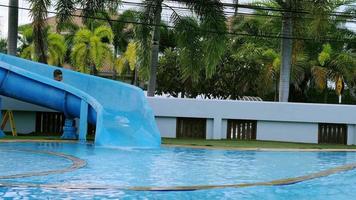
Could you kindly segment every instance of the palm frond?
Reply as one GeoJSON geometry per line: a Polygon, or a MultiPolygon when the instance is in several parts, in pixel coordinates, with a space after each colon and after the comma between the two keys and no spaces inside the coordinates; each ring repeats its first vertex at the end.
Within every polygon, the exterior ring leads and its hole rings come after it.
{"type": "Polygon", "coordinates": [[[127,61],[125,57],[126,56],[121,56],[118,58],[117,59],[114,65],[116,70],[117,71],[120,76],[124,70],[125,66],[125,65],[127,61]]]}
{"type": "Polygon", "coordinates": [[[55,6],[55,8],[58,14],[57,15],[57,29],[61,29],[63,24],[73,23],[72,22],[73,20],[72,13],[77,9],[75,8],[76,0],[57,0],[57,2],[55,6]]]}
{"type": "Polygon", "coordinates": [[[111,44],[113,41],[114,34],[113,33],[110,27],[106,26],[101,26],[97,28],[94,31],[94,35],[100,38],[101,41],[107,43],[111,44]]]}
{"type": "Polygon", "coordinates": [[[75,34],[74,39],[74,44],[84,43],[88,43],[90,42],[90,38],[92,34],[90,30],[86,29],[82,29],[80,30],[75,34]]]}
{"type": "Polygon", "coordinates": [[[36,54],[39,59],[40,62],[46,63],[47,61],[47,52],[46,25],[45,21],[47,17],[47,10],[51,4],[51,0],[29,0],[30,6],[30,14],[33,20],[32,24],[33,28],[34,41],[36,54]]]}
{"type": "Polygon", "coordinates": [[[64,37],[63,36],[59,34],[51,33],[48,37],[48,42],[49,56],[48,56],[51,61],[51,63],[49,62],[50,64],[55,65],[62,65],[64,61],[64,59],[67,49],[64,37]]]}
{"type": "Polygon", "coordinates": [[[327,86],[327,80],[328,70],[325,68],[319,66],[315,66],[313,67],[312,68],[312,72],[316,86],[321,90],[324,90],[327,86]]]}
{"type": "Polygon", "coordinates": [[[125,57],[127,60],[131,71],[133,71],[135,69],[137,60],[137,53],[136,55],[137,50],[137,46],[135,42],[130,42],[128,45],[127,49],[125,53],[125,57]]]}

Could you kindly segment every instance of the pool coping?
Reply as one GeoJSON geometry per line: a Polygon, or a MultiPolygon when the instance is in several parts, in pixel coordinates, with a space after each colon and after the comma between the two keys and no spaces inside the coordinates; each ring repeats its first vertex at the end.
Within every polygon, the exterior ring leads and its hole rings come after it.
{"type": "MultiPolygon", "coordinates": [[[[193,145],[167,144],[163,144],[160,146],[171,148],[186,148],[199,149],[220,150],[227,150],[248,151],[276,151],[276,152],[280,151],[301,152],[356,152],[356,149],[328,149],[306,148],[263,148],[253,147],[249,148],[245,147],[225,147],[209,146],[193,145]]],[[[14,139],[4,140],[0,139],[0,143],[32,143],[36,142],[55,143],[78,143],[78,140],[69,140],[47,139],[14,139]]],[[[91,144],[94,142],[88,141],[85,143],[91,144]]]]}

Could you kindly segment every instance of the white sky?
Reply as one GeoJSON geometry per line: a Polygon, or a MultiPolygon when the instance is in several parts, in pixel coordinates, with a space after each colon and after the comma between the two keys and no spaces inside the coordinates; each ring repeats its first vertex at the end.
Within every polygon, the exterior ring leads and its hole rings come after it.
{"type": "MultiPolygon", "coordinates": [[[[0,37],[5,37],[7,36],[8,24],[8,8],[6,7],[1,6],[2,5],[8,5],[9,1],[12,1],[10,0],[0,0],[0,31],[0,37]]],[[[19,25],[26,24],[31,22],[31,20],[29,16],[29,12],[26,10],[19,9],[19,25]]],[[[19,0],[19,7],[29,8],[29,4],[28,1],[24,0],[19,0]]],[[[168,21],[169,19],[170,12],[166,10],[165,9],[162,15],[162,20],[168,21]]],[[[125,5],[119,8],[121,10],[136,8],[140,8],[138,7],[134,7],[123,4],[125,5]]],[[[241,4],[242,3],[252,2],[254,0],[240,0],[241,4]]],[[[132,2],[143,2],[140,0],[127,0],[125,1],[132,2]]],[[[222,0],[222,2],[225,2],[230,3],[234,0],[222,0]]],[[[230,11],[234,11],[232,10],[227,10],[230,11]]],[[[54,14],[50,15],[52,14],[48,15],[51,16],[54,14]]],[[[173,4],[167,3],[171,5],[173,4]]],[[[176,5],[174,6],[178,6],[180,5],[176,5]]]]}

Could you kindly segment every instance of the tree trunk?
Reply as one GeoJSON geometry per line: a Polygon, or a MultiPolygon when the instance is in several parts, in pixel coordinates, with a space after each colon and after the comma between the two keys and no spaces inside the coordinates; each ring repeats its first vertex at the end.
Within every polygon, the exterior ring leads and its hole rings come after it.
{"type": "MultiPolygon", "coordinates": [[[[157,72],[158,60],[159,47],[160,33],[160,26],[154,26],[153,38],[152,43],[151,62],[150,69],[150,73],[148,89],[148,96],[153,96],[155,95],[156,81],[157,72]]],[[[158,0],[154,6],[155,7],[154,20],[154,24],[159,25],[161,21],[162,4],[162,0],[158,0]]]]}
{"type": "Polygon", "coordinates": [[[290,79],[291,68],[292,60],[292,54],[293,42],[291,38],[292,36],[292,31],[293,27],[292,20],[292,13],[290,12],[286,12],[283,14],[282,29],[282,35],[283,37],[281,43],[281,58],[282,60],[280,72],[279,98],[280,103],[281,102],[288,102],[289,93],[290,79]]]}
{"type": "Polygon", "coordinates": [[[9,0],[9,4],[8,23],[8,35],[7,48],[7,52],[9,55],[13,55],[16,56],[17,52],[17,47],[18,27],[18,0],[9,0]]]}
{"type": "Polygon", "coordinates": [[[137,86],[138,84],[137,85],[138,81],[138,69],[136,66],[135,69],[133,71],[133,76],[132,85],[137,86]]]}

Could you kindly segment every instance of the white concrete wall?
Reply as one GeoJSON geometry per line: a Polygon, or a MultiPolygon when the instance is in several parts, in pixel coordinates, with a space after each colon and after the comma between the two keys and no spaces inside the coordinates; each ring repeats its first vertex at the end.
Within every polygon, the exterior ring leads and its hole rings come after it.
{"type": "Polygon", "coordinates": [[[228,120],[224,119],[222,121],[221,135],[220,133],[221,137],[221,139],[226,139],[227,137],[227,124],[228,120]]]}
{"type": "MultiPolygon", "coordinates": [[[[203,100],[192,99],[158,98],[147,98],[149,103],[153,110],[156,117],[157,124],[161,133],[162,137],[176,137],[176,117],[201,118],[207,118],[206,139],[226,139],[227,121],[229,119],[254,120],[258,121],[257,126],[257,139],[262,140],[314,143],[318,143],[318,123],[339,123],[348,125],[348,144],[356,144],[356,106],[352,105],[309,104],[301,103],[252,102],[224,100],[203,100]]],[[[8,98],[3,98],[3,109],[8,109],[20,111],[38,111],[47,112],[51,110],[8,98]]],[[[17,123],[19,129],[23,124],[28,132],[32,126],[34,132],[35,117],[33,113],[33,118],[23,115],[26,117],[15,116],[15,120],[19,120],[17,123]]]]}
{"type": "Polygon", "coordinates": [[[176,138],[176,118],[172,117],[164,118],[160,117],[156,117],[156,122],[159,129],[162,137],[171,138],[176,138]]]}
{"type": "MultiPolygon", "coordinates": [[[[25,134],[31,133],[35,131],[36,121],[36,114],[35,112],[21,111],[15,111],[13,112],[14,116],[14,119],[16,127],[18,133],[25,134]]],[[[5,131],[7,132],[11,132],[10,123],[9,119],[5,127],[5,131]]]]}
{"type": "Polygon", "coordinates": [[[243,101],[221,100],[182,99],[170,98],[147,98],[154,112],[155,116],[166,117],[173,117],[177,116],[182,117],[210,118],[215,119],[240,119],[264,121],[297,122],[320,123],[331,123],[352,124],[356,124],[356,106],[352,105],[326,104],[287,103],[277,102],[251,102],[243,101]]]}
{"type": "Polygon", "coordinates": [[[347,145],[349,145],[356,144],[356,125],[348,125],[347,128],[347,145]]]}
{"type": "Polygon", "coordinates": [[[309,143],[318,143],[318,124],[314,123],[303,123],[281,122],[261,121],[257,121],[257,140],[276,141],[294,142],[309,143]]]}
{"type": "Polygon", "coordinates": [[[213,119],[207,119],[206,122],[206,139],[213,139],[214,137],[214,123],[213,119]]]}

